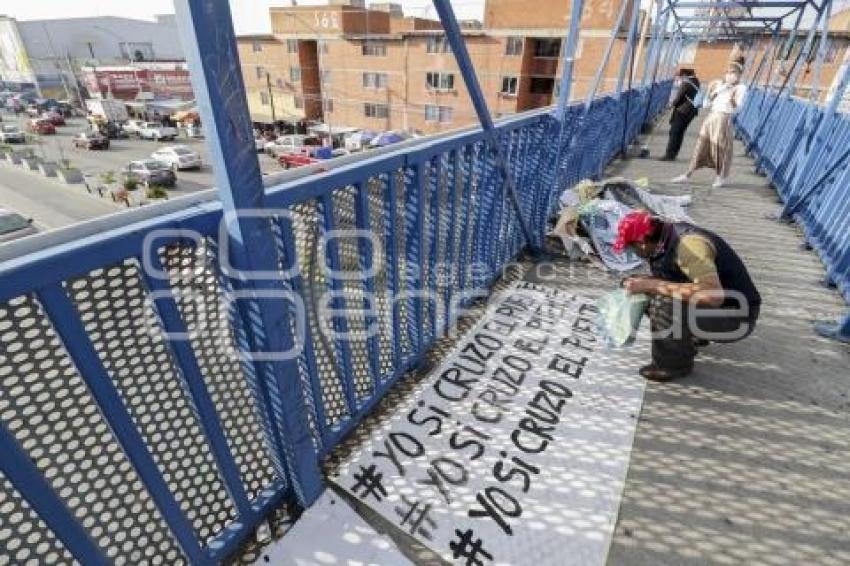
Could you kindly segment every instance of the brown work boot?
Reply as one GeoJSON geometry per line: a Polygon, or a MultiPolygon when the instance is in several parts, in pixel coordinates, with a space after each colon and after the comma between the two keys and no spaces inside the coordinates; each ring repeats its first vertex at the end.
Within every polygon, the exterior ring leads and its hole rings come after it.
{"type": "Polygon", "coordinates": [[[693,368],[672,369],[662,368],[653,363],[643,367],[639,371],[640,375],[650,381],[661,382],[665,382],[684,377],[690,374],[693,368]]]}

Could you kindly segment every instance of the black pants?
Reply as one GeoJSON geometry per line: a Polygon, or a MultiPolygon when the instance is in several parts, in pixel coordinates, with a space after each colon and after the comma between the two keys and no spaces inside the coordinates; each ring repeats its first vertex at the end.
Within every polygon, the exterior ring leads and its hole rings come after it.
{"type": "Polygon", "coordinates": [[[673,110],[670,122],[671,126],[665,156],[668,159],[675,159],[680,151],[685,133],[689,125],[696,115],[694,112],[682,113],[677,110],[673,110]]]}
{"type": "Polygon", "coordinates": [[[664,369],[690,371],[697,353],[696,340],[700,339],[724,343],[736,342],[745,338],[753,332],[759,315],[760,305],[752,305],[744,312],[740,309],[724,309],[720,308],[693,310],[687,305],[678,300],[667,297],[653,296],[648,307],[652,336],[652,360],[655,365],[664,369]]]}

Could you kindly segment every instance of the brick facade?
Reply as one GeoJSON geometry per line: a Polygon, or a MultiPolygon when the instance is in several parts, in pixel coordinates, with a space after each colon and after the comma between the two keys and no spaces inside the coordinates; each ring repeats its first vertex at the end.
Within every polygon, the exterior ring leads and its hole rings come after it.
{"type": "MultiPolygon", "coordinates": [[[[239,37],[239,50],[252,115],[256,121],[271,122],[270,99],[274,98],[277,120],[320,119],[332,126],[434,133],[458,128],[477,122],[467,89],[438,21],[346,6],[327,5],[269,9],[273,35],[239,37]],[[301,67],[300,81],[289,81],[289,68],[297,59],[301,67]],[[271,74],[271,88],[256,76],[258,65],[271,74]],[[254,45],[262,41],[263,52],[256,52],[254,45]],[[297,45],[297,53],[290,53],[288,47],[297,45]]],[[[527,2],[519,0],[487,0],[483,29],[466,28],[463,34],[491,113],[498,117],[555,103],[561,64],[561,46],[569,18],[569,3],[559,0],[542,0],[530,11],[527,2]]],[[[623,0],[591,0],[585,9],[574,75],[573,98],[584,98],[592,83],[623,0]]],[[[616,43],[599,92],[613,91],[624,48],[624,31],[616,43]]]]}

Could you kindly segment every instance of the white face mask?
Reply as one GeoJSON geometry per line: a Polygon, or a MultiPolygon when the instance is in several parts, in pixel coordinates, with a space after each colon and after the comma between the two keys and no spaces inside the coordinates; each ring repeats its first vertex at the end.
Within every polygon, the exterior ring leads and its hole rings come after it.
{"type": "Polygon", "coordinates": [[[739,82],[740,76],[735,73],[727,73],[725,76],[725,82],[728,84],[736,84],[739,82]]]}

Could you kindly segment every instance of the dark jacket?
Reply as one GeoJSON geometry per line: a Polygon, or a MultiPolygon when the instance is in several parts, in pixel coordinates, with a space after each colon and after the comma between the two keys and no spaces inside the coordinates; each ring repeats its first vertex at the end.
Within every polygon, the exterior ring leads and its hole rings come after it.
{"type": "Polygon", "coordinates": [[[699,91],[700,83],[696,76],[688,76],[683,78],[682,82],[672,104],[674,110],[671,116],[671,122],[675,119],[678,112],[682,118],[691,119],[697,115],[698,109],[692,104],[699,91]]]}
{"type": "MultiPolygon", "coordinates": [[[[649,261],[653,276],[669,281],[680,283],[690,282],[687,276],[682,272],[677,263],[677,252],[680,239],[687,234],[699,234],[711,242],[716,252],[715,262],[720,282],[724,290],[736,291],[742,294],[752,308],[761,305],[761,297],[742,260],[724,239],[710,231],[685,222],[664,224],[660,244],[663,250],[649,261]]],[[[724,302],[724,307],[739,307],[738,301],[728,297],[724,302]]]]}

